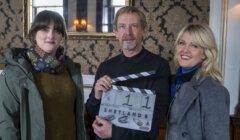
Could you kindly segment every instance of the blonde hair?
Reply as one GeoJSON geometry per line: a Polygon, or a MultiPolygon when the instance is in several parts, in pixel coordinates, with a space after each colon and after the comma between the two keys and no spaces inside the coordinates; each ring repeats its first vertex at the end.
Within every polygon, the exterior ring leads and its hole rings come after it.
{"type": "MultiPolygon", "coordinates": [[[[223,77],[221,72],[217,63],[217,52],[218,52],[216,43],[214,35],[212,31],[208,25],[204,24],[188,24],[180,30],[180,31],[175,42],[175,46],[177,46],[178,43],[183,34],[183,33],[187,32],[191,35],[193,39],[193,43],[202,48],[203,48],[204,52],[204,53],[206,57],[203,61],[201,66],[199,70],[200,76],[202,78],[206,78],[204,77],[210,76],[222,83],[223,81],[223,77]]],[[[179,65],[177,61],[176,62],[176,57],[174,58],[177,65],[179,65]]]]}

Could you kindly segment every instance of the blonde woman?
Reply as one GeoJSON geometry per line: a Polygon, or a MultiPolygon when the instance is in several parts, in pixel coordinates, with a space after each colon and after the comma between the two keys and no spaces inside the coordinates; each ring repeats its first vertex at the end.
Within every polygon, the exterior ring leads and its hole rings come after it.
{"type": "Polygon", "coordinates": [[[184,27],[180,32],[176,40],[175,58],[178,68],[176,74],[172,80],[171,89],[172,101],[168,117],[166,140],[178,140],[182,139],[193,140],[229,140],[229,94],[226,88],[221,84],[223,80],[221,73],[217,65],[217,48],[214,36],[211,30],[207,25],[197,24],[191,24],[184,27]]]}

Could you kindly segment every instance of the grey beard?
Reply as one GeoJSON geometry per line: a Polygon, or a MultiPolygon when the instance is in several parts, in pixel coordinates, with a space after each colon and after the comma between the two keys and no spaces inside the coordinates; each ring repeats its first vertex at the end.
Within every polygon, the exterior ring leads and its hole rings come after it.
{"type": "Polygon", "coordinates": [[[137,45],[131,45],[133,46],[127,45],[123,45],[123,49],[125,49],[129,51],[131,51],[135,49],[137,45]]]}

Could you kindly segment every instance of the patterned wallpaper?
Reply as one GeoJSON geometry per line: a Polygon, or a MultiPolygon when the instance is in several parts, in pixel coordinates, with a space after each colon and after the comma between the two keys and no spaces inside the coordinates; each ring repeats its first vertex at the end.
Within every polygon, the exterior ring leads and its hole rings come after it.
{"type": "MultiPolygon", "coordinates": [[[[208,23],[209,19],[209,0],[203,0],[199,1],[195,0],[135,0],[135,6],[137,7],[146,14],[148,22],[148,33],[145,38],[143,42],[145,48],[156,54],[158,54],[168,60],[173,72],[174,70],[174,65],[172,61],[174,48],[173,43],[178,31],[187,23],[198,22],[208,23]]],[[[116,40],[90,40],[70,39],[66,45],[67,51],[67,55],[71,57],[74,61],[82,65],[82,72],[85,74],[95,74],[96,70],[98,66],[101,62],[114,56],[121,52],[121,48],[116,40]]],[[[10,47],[28,47],[30,43],[23,36],[23,15],[22,0],[0,0],[0,58],[10,47]]]]}

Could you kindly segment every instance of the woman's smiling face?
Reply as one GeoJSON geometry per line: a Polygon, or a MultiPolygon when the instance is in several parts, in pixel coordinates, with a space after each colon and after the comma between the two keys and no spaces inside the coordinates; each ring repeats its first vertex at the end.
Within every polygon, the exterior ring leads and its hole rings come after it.
{"type": "Polygon", "coordinates": [[[206,57],[204,53],[204,49],[202,47],[198,46],[193,42],[193,38],[189,32],[184,32],[181,37],[177,43],[175,50],[176,57],[180,66],[186,68],[190,68],[196,65],[197,64],[201,63],[206,57]]]}
{"type": "Polygon", "coordinates": [[[51,23],[48,26],[48,27],[38,30],[36,34],[36,40],[37,46],[41,48],[41,49],[47,53],[55,53],[55,52],[60,45],[61,41],[63,38],[62,34],[58,31],[55,28],[54,30],[54,26],[53,22],[49,22],[51,23]]]}

